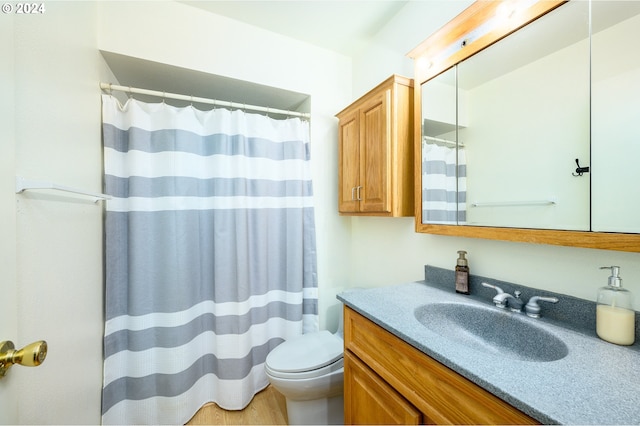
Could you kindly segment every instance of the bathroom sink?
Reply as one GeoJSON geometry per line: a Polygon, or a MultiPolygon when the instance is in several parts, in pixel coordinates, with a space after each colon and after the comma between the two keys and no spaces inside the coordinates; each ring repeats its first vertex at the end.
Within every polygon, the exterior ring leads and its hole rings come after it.
{"type": "Polygon", "coordinates": [[[564,358],[568,353],[568,349],[565,343],[553,334],[539,325],[534,324],[527,318],[519,314],[489,306],[480,306],[457,303],[434,303],[418,306],[414,312],[415,318],[426,328],[446,338],[453,340],[470,348],[488,353],[524,361],[541,362],[555,361],[564,358]]]}

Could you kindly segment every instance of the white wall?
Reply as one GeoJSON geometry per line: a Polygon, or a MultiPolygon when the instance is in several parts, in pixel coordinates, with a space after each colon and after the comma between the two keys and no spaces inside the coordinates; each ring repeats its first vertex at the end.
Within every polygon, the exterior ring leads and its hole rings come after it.
{"type": "Polygon", "coordinates": [[[357,218],[352,222],[352,251],[353,274],[351,281],[353,286],[372,287],[423,279],[423,266],[427,264],[449,269],[455,268],[456,250],[467,250],[470,261],[471,273],[517,283],[530,287],[543,289],[571,295],[589,300],[595,300],[597,288],[607,284],[608,271],[599,271],[598,266],[620,265],[625,286],[636,294],[635,309],[639,309],[638,299],[640,292],[640,263],[638,254],[598,250],[451,237],[413,233],[413,218],[388,219],[380,218],[357,218]]]}

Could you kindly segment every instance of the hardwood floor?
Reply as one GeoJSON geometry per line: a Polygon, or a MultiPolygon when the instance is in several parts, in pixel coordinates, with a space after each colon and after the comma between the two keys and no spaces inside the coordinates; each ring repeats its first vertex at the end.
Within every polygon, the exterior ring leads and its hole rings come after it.
{"type": "Polygon", "coordinates": [[[231,411],[222,409],[213,403],[208,404],[202,407],[186,425],[287,425],[286,406],[285,398],[270,385],[255,396],[249,405],[244,409],[240,411],[231,411]]]}

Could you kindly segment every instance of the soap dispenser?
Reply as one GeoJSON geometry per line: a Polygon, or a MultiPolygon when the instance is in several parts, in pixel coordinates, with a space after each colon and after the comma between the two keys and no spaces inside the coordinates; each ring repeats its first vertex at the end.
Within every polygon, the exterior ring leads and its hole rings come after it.
{"type": "Polygon", "coordinates": [[[635,337],[635,312],[632,305],[632,293],[626,289],[622,287],[622,280],[619,274],[620,266],[611,266],[609,267],[602,267],[599,269],[611,269],[611,274],[608,279],[608,285],[599,289],[597,297],[596,318],[596,334],[602,339],[615,344],[622,345],[630,345],[634,343],[635,337]]]}
{"type": "Polygon", "coordinates": [[[455,290],[457,293],[469,295],[469,272],[468,261],[465,256],[467,252],[465,251],[458,251],[458,255],[459,255],[455,269],[455,290]]]}

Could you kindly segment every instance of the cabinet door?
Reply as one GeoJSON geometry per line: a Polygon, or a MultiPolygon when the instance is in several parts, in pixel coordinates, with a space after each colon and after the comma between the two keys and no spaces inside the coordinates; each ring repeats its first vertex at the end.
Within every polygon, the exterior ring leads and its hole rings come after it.
{"type": "MultiPolygon", "coordinates": [[[[427,424],[519,424],[540,424],[536,421],[499,398],[400,339],[350,308],[344,307],[344,332],[346,352],[351,352],[363,363],[375,369],[375,374],[413,405],[425,417],[421,420],[427,424]]],[[[347,397],[347,375],[345,366],[345,401],[347,397]]],[[[345,413],[348,407],[345,402],[345,413]]]]}
{"type": "Polygon", "coordinates": [[[383,424],[420,424],[422,419],[421,413],[388,384],[350,352],[345,351],[344,358],[344,391],[345,413],[345,424],[383,424]]]}
{"type": "Polygon", "coordinates": [[[339,212],[359,212],[359,202],[357,199],[359,183],[359,161],[360,129],[359,110],[355,110],[354,112],[340,119],[339,130],[338,162],[339,186],[338,190],[339,194],[338,206],[339,212]]]}
{"type": "Polygon", "coordinates": [[[360,128],[361,134],[360,157],[360,169],[361,200],[360,212],[391,212],[391,201],[390,197],[391,185],[390,177],[391,143],[391,115],[390,104],[391,90],[389,89],[374,96],[360,108],[360,128]]]}

